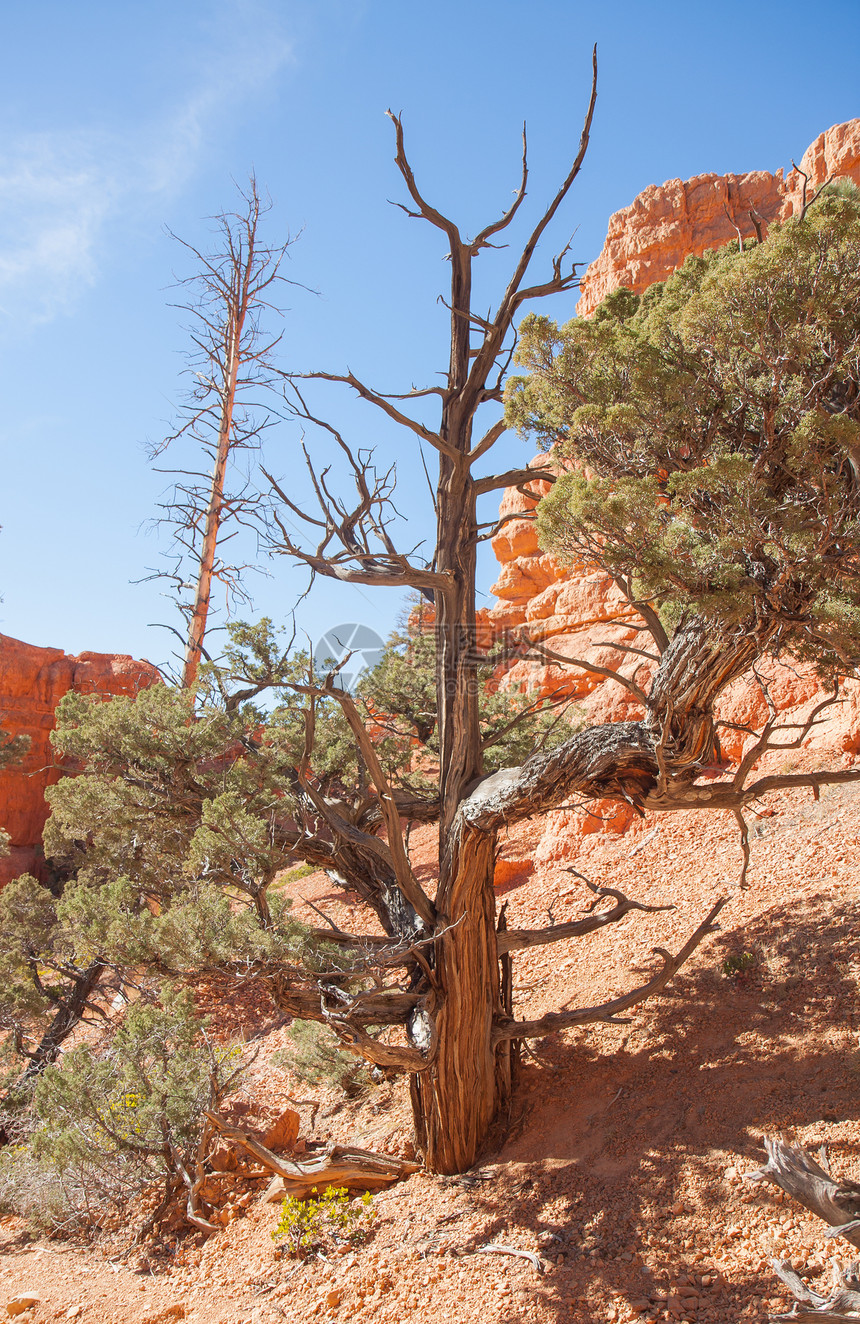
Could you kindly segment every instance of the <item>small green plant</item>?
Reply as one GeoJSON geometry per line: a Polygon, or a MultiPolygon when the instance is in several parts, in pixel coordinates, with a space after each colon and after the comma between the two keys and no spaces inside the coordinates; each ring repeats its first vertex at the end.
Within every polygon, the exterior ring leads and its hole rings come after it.
{"type": "Polygon", "coordinates": [[[372,1195],[367,1190],[360,1199],[350,1200],[347,1188],[328,1186],[321,1195],[313,1188],[312,1197],[304,1200],[289,1196],[284,1199],[279,1222],[272,1234],[273,1239],[286,1241],[293,1255],[301,1255],[327,1241],[336,1243],[360,1241],[366,1236],[375,1216],[372,1195]]]}
{"type": "Polygon", "coordinates": [[[309,1021],[296,1021],[287,1032],[288,1044],[274,1060],[276,1065],[286,1067],[302,1080],[311,1085],[337,1086],[350,1098],[361,1095],[371,1087],[372,1079],[366,1065],[352,1055],[341,1051],[334,1035],[324,1027],[309,1021]]]}
{"type": "Polygon", "coordinates": [[[312,875],[315,871],[314,867],[306,864],[302,864],[278,874],[272,888],[273,891],[279,891],[288,886],[308,876],[312,875]]]}
{"type": "Polygon", "coordinates": [[[198,1192],[203,1185],[205,1150],[209,1135],[206,1113],[236,1088],[248,1062],[242,1046],[219,1044],[211,1039],[206,1021],[198,1018],[190,992],[163,985],[158,1001],[141,998],[129,1007],[109,1044],[96,1047],[84,1041],[65,1053],[60,1063],[46,1065],[27,1094],[21,1089],[0,1117],[11,1142],[0,1149],[0,1214],[15,1213],[40,1226],[116,1227],[138,1209],[142,1192],[163,1181],[164,1198],[156,1218],[159,1223],[178,1208],[188,1224],[206,1232],[213,1230],[198,1192]]]}
{"type": "Polygon", "coordinates": [[[722,963],[721,970],[725,977],[732,978],[748,970],[757,964],[756,957],[753,953],[747,951],[727,957],[722,963]]]}

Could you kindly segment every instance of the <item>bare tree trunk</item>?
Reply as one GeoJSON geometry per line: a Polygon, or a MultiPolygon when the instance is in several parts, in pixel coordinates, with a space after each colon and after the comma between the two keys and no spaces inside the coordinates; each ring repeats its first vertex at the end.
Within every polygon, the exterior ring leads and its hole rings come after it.
{"type": "Polygon", "coordinates": [[[435,1051],[430,1069],[413,1077],[412,1094],[416,1131],[427,1165],[434,1171],[449,1173],[464,1171],[475,1162],[499,1107],[498,1082],[493,1038],[494,1018],[500,1009],[500,982],[495,922],[495,900],[492,886],[495,851],[495,833],[463,832],[459,826],[450,836],[445,851],[448,882],[445,903],[439,916],[442,932],[435,945],[438,988],[433,1028],[435,1051]]]}
{"type": "Polygon", "coordinates": [[[208,617],[216,550],[222,519],[227,464],[233,444],[233,420],[239,364],[239,350],[245,313],[240,290],[235,290],[235,305],[230,310],[227,332],[227,359],[225,367],[218,441],[206,514],[195,596],[189,620],[187,647],[183,675],[183,686],[190,689],[194,686],[202,655],[202,648],[208,617]]]}
{"type": "MultiPolygon", "coordinates": [[[[451,826],[440,838],[440,883],[437,897],[436,985],[431,1040],[436,1045],[429,1070],[413,1078],[412,1096],[415,1125],[429,1167],[440,1172],[459,1172],[475,1163],[495,1117],[507,1107],[510,1088],[509,1041],[493,1035],[494,1023],[511,1012],[503,1009],[493,887],[497,832],[504,821],[515,821],[563,802],[573,794],[613,796],[642,805],[650,792],[666,795],[662,764],[682,777],[714,758],[714,703],[726,685],[746,670],[762,646],[750,631],[739,631],[733,641],[714,635],[698,619],[679,629],[664,656],[653,685],[654,703],[647,721],[586,730],[554,755],[538,757],[530,765],[486,778],[466,797],[469,744],[463,730],[451,734],[449,749],[460,756],[455,766],[461,778],[449,819],[451,826]]],[[[449,648],[464,690],[472,683],[466,651],[449,648]]],[[[464,723],[465,695],[450,710],[464,723]]]]}
{"type": "Polygon", "coordinates": [[[439,434],[448,451],[440,454],[437,508],[436,570],[448,583],[435,594],[436,629],[437,706],[440,755],[440,819],[437,941],[435,945],[436,1007],[432,1026],[433,1058],[430,1070],[413,1077],[412,1097],[416,1132],[430,1169],[445,1173],[461,1172],[474,1163],[500,1105],[493,1021],[500,1008],[500,971],[497,951],[494,882],[496,833],[468,831],[459,814],[469,786],[483,773],[478,697],[478,661],[476,643],[477,496],[470,468],[474,408],[463,402],[470,369],[471,324],[471,255],[468,244],[452,243],[451,342],[448,385],[439,434]]]}
{"type": "Polygon", "coordinates": [[[87,1009],[89,1000],[108,967],[97,960],[77,976],[71,995],[62,1001],[55,1014],[53,1021],[36,1048],[31,1054],[21,1082],[28,1082],[57,1060],[63,1043],[80,1022],[87,1009]]]}
{"type": "Polygon", "coordinates": [[[255,496],[228,484],[228,464],[239,450],[256,446],[269,421],[260,400],[273,383],[272,353],[281,336],[268,337],[263,328],[264,315],[279,311],[272,301],[272,286],[286,279],[279,271],[291,239],[276,247],[260,244],[259,223],[272,204],[261,200],[253,173],[247,190],[239,190],[243,206],[239,212],[224,212],[214,218],[221,241],[211,253],[178,239],[196,260],[197,272],[177,282],[191,291],[190,302],[181,306],[192,316],[190,364],[194,385],[188,393],[179,428],[152,451],[156,456],[185,435],[201,445],[211,461],[211,477],[184,469],[169,471],[178,474],[163,520],[174,527],[175,570],[164,573],[176,583],[181,609],[186,619],[183,687],[193,689],[203,653],[203,643],[209,618],[213,581],[216,577],[235,595],[246,566],[217,560],[218,545],[226,543],[225,524],[245,523],[259,505],[255,496]],[[185,604],[185,592],[189,579],[194,585],[193,602],[185,604]]]}
{"type": "Polygon", "coordinates": [[[439,572],[450,576],[452,588],[436,594],[436,627],[437,705],[440,754],[440,831],[443,844],[452,828],[467,786],[483,772],[478,707],[478,674],[475,627],[476,531],[475,496],[465,461],[460,472],[443,457],[441,461],[439,515],[437,565],[439,572]]]}

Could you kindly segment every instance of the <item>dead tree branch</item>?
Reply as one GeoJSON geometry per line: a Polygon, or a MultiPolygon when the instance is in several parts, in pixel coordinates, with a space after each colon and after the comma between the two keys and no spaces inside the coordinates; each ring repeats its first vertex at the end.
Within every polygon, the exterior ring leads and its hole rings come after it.
{"type": "Polygon", "coordinates": [[[674,909],[673,906],[650,906],[628,898],[618,890],[589,884],[599,899],[606,896],[615,898],[616,903],[610,910],[593,913],[585,919],[534,930],[514,929],[500,931],[497,938],[498,952],[511,952],[544,945],[588,934],[619,920],[632,911],[652,913],[674,909]]]}
{"type": "Polygon", "coordinates": [[[860,1185],[850,1180],[837,1180],[827,1171],[802,1147],[789,1143],[781,1134],[771,1137],[765,1136],[763,1142],[768,1157],[764,1166],[744,1175],[749,1182],[771,1182],[834,1229],[833,1235],[844,1237],[854,1247],[860,1248],[860,1185]]]}
{"type": "Polygon", "coordinates": [[[717,927],[714,921],[729,898],[721,898],[715,905],[676,956],[661,948],[654,949],[663,961],[662,969],[644,985],[598,1006],[548,1014],[543,1017],[529,1021],[498,1021],[494,1030],[494,1041],[499,1042],[509,1039],[525,1039],[545,1036],[558,1030],[595,1022],[612,1023],[617,1021],[619,1014],[662,991],[705,937],[717,927]]]}

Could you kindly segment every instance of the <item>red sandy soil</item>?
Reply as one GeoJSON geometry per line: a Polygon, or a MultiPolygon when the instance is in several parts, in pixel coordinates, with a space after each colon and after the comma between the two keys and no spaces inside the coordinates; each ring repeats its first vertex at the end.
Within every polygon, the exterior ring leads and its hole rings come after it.
{"type": "MultiPolygon", "coordinates": [[[[820,1223],[767,1187],[751,1186],[740,1178],[762,1161],[762,1134],[787,1130],[809,1147],[826,1144],[834,1173],[859,1177],[860,886],[856,865],[860,792],[849,786],[824,793],[816,804],[807,793],[773,795],[753,822],[749,890],[737,891],[740,854],[736,824],[724,813],[650,818],[622,837],[590,836],[576,865],[595,882],[620,888],[646,903],[675,905],[674,911],[633,915],[587,938],[515,955],[515,1011],[521,1015],[596,1003],[637,984],[656,968],[652,947],[679,948],[719,895],[731,895],[718,932],[705,941],[666,993],[632,1012],[631,1023],[567,1031],[538,1042],[524,1062],[507,1136],[475,1171],[457,1179],[417,1175],[375,1197],[375,1226],[366,1243],[304,1262],[278,1255],[271,1236],[279,1211],[245,1184],[247,1209],[233,1203],[232,1222],[201,1247],[181,1238],[163,1257],[118,1256],[116,1244],[84,1246],[31,1237],[16,1219],[0,1224],[0,1309],[22,1289],[42,1300],[24,1319],[272,1324],[282,1320],[419,1321],[584,1324],[641,1319],[752,1322],[790,1304],[767,1263],[772,1253],[788,1258],[808,1278],[827,1281],[834,1248],[820,1223]],[[478,1250],[489,1243],[538,1252],[543,1272],[524,1260],[478,1250]]],[[[335,1139],[392,1152],[408,1153],[409,1117],[403,1084],[385,1085],[357,1103],[301,1084],[267,1060],[285,1039],[282,1019],[251,989],[220,1014],[223,1033],[259,1036],[263,1048],[247,1091],[273,1111],[299,1098],[305,1140],[335,1139]]],[[[502,889],[510,928],[557,922],[580,915],[590,895],[582,881],[558,867],[541,877],[529,864],[538,826],[512,833],[503,853],[515,862],[502,889]]],[[[360,915],[318,875],[294,884],[297,914],[318,922],[300,898],[308,897],[346,927],[361,927],[360,915]]],[[[416,858],[430,864],[433,840],[427,831],[411,837],[416,858]]]]}

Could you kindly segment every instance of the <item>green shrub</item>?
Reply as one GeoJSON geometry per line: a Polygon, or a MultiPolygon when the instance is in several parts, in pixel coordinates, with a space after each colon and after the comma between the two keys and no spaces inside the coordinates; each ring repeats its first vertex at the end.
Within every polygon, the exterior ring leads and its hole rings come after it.
{"type": "MultiPolygon", "coordinates": [[[[125,1216],[144,1191],[161,1184],[165,1193],[164,1216],[173,1204],[186,1209],[195,1178],[202,1178],[207,1120],[204,1114],[235,1088],[247,1061],[242,1047],[212,1043],[205,1024],[196,1017],[190,993],[163,988],[160,1004],[133,1003],[110,1042],[98,1050],[84,1042],[66,1053],[59,1064],[46,1066],[14,1120],[13,1143],[0,1152],[0,1212],[15,1212],[41,1224],[99,1227],[125,1216]]],[[[198,1227],[206,1227],[205,1210],[188,1219],[198,1227]]]]}
{"type": "Polygon", "coordinates": [[[757,959],[754,953],[746,951],[727,957],[722,963],[721,968],[723,975],[731,978],[745,972],[757,964],[757,959]]]}
{"type": "Polygon", "coordinates": [[[314,1022],[296,1020],[288,1031],[288,1044],[275,1060],[277,1065],[285,1067],[300,1079],[312,1085],[338,1086],[348,1097],[356,1097],[371,1087],[372,1080],[366,1064],[340,1049],[334,1035],[324,1027],[314,1022]]]}
{"type": "Polygon", "coordinates": [[[364,1240],[375,1217],[372,1195],[367,1190],[360,1199],[350,1200],[347,1188],[328,1186],[320,1196],[314,1187],[311,1198],[303,1200],[290,1196],[282,1202],[280,1220],[272,1235],[274,1240],[284,1240],[293,1255],[301,1255],[329,1241],[339,1244],[364,1240]]]}

